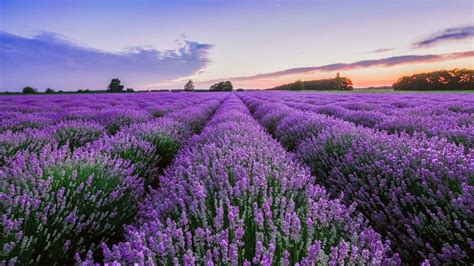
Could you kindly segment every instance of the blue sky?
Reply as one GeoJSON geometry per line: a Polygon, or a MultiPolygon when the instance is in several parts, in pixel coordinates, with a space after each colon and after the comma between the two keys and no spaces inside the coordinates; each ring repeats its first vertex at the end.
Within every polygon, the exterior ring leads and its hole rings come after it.
{"type": "Polygon", "coordinates": [[[199,87],[205,88],[215,81],[233,78],[235,87],[264,88],[298,79],[310,79],[330,77],[338,72],[353,79],[356,86],[384,85],[391,84],[400,75],[443,68],[463,67],[474,68],[473,60],[474,10],[472,1],[338,1],[272,1],[268,0],[248,1],[183,1],[105,0],[99,1],[43,0],[27,1],[0,0],[0,90],[17,91],[28,85],[40,88],[71,89],[104,89],[111,78],[118,77],[129,87],[140,89],[153,88],[181,88],[187,79],[193,79],[199,87]]]}

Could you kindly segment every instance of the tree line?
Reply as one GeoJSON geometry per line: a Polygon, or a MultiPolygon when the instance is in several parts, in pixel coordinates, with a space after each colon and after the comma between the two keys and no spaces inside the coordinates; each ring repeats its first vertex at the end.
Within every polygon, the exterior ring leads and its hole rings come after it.
{"type": "MultiPolygon", "coordinates": [[[[130,88],[124,89],[125,86],[121,83],[120,79],[116,78],[115,78],[113,79],[112,79],[107,88],[107,90],[100,90],[80,89],[76,91],[67,91],[67,93],[93,93],[108,92],[117,93],[126,92],[130,93],[131,92],[135,92],[134,88],[130,88]]],[[[22,93],[27,94],[34,94],[39,93],[39,89],[29,86],[22,88],[22,93]]],[[[56,91],[55,90],[50,88],[46,88],[44,92],[44,93],[48,94],[57,93],[66,93],[66,92],[62,90],[56,91]]]]}
{"type": "Polygon", "coordinates": [[[337,73],[336,77],[331,79],[321,79],[317,80],[305,81],[297,80],[296,82],[282,85],[270,89],[272,90],[352,90],[353,86],[352,82],[349,78],[345,77],[340,77],[339,73],[337,73]]]}
{"type": "MultiPolygon", "coordinates": [[[[114,93],[131,92],[135,92],[133,88],[124,89],[124,85],[121,82],[119,78],[112,79],[107,88],[107,90],[90,90],[88,89],[84,90],[80,89],[75,92],[78,93],[87,93],[108,92],[114,93]]],[[[233,91],[233,84],[229,81],[222,81],[224,82],[219,82],[210,86],[209,91],[233,91]]],[[[34,94],[39,93],[38,89],[29,86],[23,88],[22,93],[27,94],[34,94]]],[[[192,80],[189,80],[184,86],[184,91],[194,91],[195,86],[192,80]]],[[[64,93],[64,91],[56,91],[50,88],[48,88],[43,92],[48,94],[51,93],[64,93]]],[[[74,93],[74,92],[68,91],[68,93],[74,93]]],[[[242,89],[238,89],[238,91],[242,91],[242,89]]],[[[178,90],[172,90],[175,91],[180,91],[178,90]]]]}
{"type": "Polygon", "coordinates": [[[416,74],[409,76],[404,76],[400,78],[392,85],[395,90],[474,90],[474,70],[462,69],[454,69],[450,70],[442,70],[425,73],[416,74]]]}
{"type": "MultiPolygon", "coordinates": [[[[233,90],[233,86],[231,82],[232,81],[222,81],[224,82],[219,82],[214,84],[210,86],[209,91],[231,91],[233,90]]],[[[195,86],[192,80],[189,80],[184,86],[184,91],[194,91],[195,86]]]]}

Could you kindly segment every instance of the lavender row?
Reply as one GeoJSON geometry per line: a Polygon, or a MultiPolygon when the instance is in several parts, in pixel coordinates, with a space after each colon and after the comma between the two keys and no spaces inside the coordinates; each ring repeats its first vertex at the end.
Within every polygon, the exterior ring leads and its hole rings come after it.
{"type": "Polygon", "coordinates": [[[242,96],[258,120],[287,148],[294,151],[299,159],[307,164],[317,178],[316,182],[324,185],[334,196],[343,193],[345,203],[357,203],[357,209],[367,217],[378,231],[389,238],[405,261],[423,261],[427,259],[434,263],[466,263],[473,260],[474,243],[472,237],[474,231],[472,218],[474,214],[474,189],[472,181],[474,177],[474,152],[465,154],[463,148],[447,143],[445,139],[432,138],[428,140],[425,136],[392,135],[357,126],[350,123],[310,112],[298,111],[281,104],[262,101],[255,98],[242,96]]]}
{"type": "Polygon", "coordinates": [[[111,247],[104,245],[105,262],[118,262],[122,263],[192,265],[198,264],[213,265],[217,264],[242,265],[258,264],[269,265],[275,264],[290,265],[297,263],[301,265],[324,264],[399,264],[398,257],[390,254],[389,243],[381,240],[380,236],[367,226],[362,217],[353,217],[352,208],[347,208],[338,200],[329,200],[326,191],[314,183],[308,169],[295,162],[292,157],[257,124],[241,101],[236,96],[229,96],[199,136],[194,137],[178,155],[175,162],[160,178],[160,188],[153,190],[140,207],[137,222],[127,228],[127,241],[111,247]]]}
{"type": "Polygon", "coordinates": [[[468,149],[474,147],[474,98],[470,95],[392,95],[346,95],[328,94],[307,93],[295,94],[268,94],[254,95],[263,100],[273,100],[297,109],[328,115],[364,126],[386,131],[390,134],[404,132],[412,135],[418,132],[431,136],[446,137],[450,142],[463,145],[468,149]]]}
{"type": "Polygon", "coordinates": [[[123,129],[113,136],[107,135],[83,147],[72,151],[67,145],[57,148],[49,143],[36,153],[26,151],[18,153],[8,164],[0,169],[0,185],[1,211],[0,263],[39,264],[69,264],[89,252],[89,256],[98,255],[97,250],[101,243],[113,244],[121,239],[123,225],[131,222],[143,197],[145,189],[165,165],[170,162],[179,147],[194,133],[200,131],[208,118],[220,104],[220,100],[211,100],[198,105],[186,108],[150,122],[132,125],[123,129]]]}

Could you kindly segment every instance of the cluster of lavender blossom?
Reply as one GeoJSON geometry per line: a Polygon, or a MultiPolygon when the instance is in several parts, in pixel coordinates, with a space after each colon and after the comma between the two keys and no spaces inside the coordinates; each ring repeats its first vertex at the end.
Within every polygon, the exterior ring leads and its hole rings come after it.
{"type": "Polygon", "coordinates": [[[121,240],[124,225],[132,222],[148,187],[174,156],[178,149],[193,134],[199,132],[223,99],[224,95],[181,96],[177,97],[170,94],[134,98],[132,102],[121,96],[110,99],[108,95],[88,99],[59,96],[31,98],[31,102],[25,102],[25,109],[21,113],[24,97],[7,98],[10,102],[0,102],[0,109],[9,115],[1,118],[0,149],[1,160],[0,177],[0,232],[0,263],[39,264],[68,264],[85,255],[100,257],[100,243],[112,244],[121,240]],[[172,142],[174,149],[166,149],[166,141],[172,142]]]}
{"type": "Polygon", "coordinates": [[[368,226],[362,216],[354,214],[351,206],[347,207],[338,199],[331,200],[325,189],[315,183],[307,168],[296,162],[252,117],[240,99],[232,94],[221,106],[200,135],[193,137],[184,149],[179,152],[174,162],[160,178],[160,187],[151,191],[139,208],[135,223],[126,228],[126,241],[112,246],[103,245],[105,262],[120,263],[192,265],[198,264],[213,265],[219,264],[240,265],[261,264],[265,265],[364,264],[400,264],[399,256],[391,253],[389,242],[382,241],[381,236],[368,226]]]}
{"type": "MultiPolygon", "coordinates": [[[[369,220],[372,227],[389,240],[404,262],[451,263],[467,264],[474,262],[474,175],[473,126],[471,122],[466,122],[464,139],[469,141],[467,146],[453,144],[451,139],[443,138],[444,134],[425,134],[431,124],[416,124],[417,128],[424,129],[411,132],[398,131],[394,135],[392,131],[378,130],[363,126],[340,114],[343,108],[358,109],[376,109],[374,96],[367,96],[366,101],[360,100],[361,96],[331,95],[331,102],[340,102],[332,105],[323,102],[328,94],[254,94],[240,95],[255,117],[281,144],[294,153],[299,160],[309,166],[315,177],[315,182],[324,186],[333,196],[342,195],[346,204],[356,204],[356,210],[369,220]],[[319,96],[324,106],[303,108],[304,105],[318,106],[319,96]],[[348,102],[358,97],[359,102],[348,102]]],[[[466,121],[473,121],[473,98],[469,95],[463,97],[431,95],[416,96],[412,95],[392,95],[380,98],[380,105],[413,106],[418,102],[431,102],[432,106],[427,105],[427,116],[452,112],[459,114],[449,114],[455,122],[460,116],[466,121]],[[439,104],[441,97],[457,99],[452,103],[439,104]],[[436,103],[442,107],[436,108],[436,103]]],[[[398,117],[423,114],[419,108],[409,109],[403,115],[394,111],[391,115],[398,117]]],[[[379,125],[393,121],[384,117],[379,125]]],[[[392,127],[402,129],[404,125],[392,127]]],[[[446,118],[447,124],[452,123],[446,118]]]]}

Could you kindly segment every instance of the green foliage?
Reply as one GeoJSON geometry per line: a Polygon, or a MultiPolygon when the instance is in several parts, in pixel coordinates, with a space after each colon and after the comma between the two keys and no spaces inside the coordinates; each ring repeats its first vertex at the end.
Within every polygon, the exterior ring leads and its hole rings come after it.
{"type": "Polygon", "coordinates": [[[55,91],[53,89],[49,88],[48,87],[45,91],[45,93],[55,93],[55,91]]]}
{"type": "Polygon", "coordinates": [[[192,80],[190,80],[185,84],[184,89],[186,91],[193,91],[195,86],[194,85],[192,80]]]}
{"type": "Polygon", "coordinates": [[[22,93],[29,94],[37,93],[38,92],[37,89],[33,88],[34,87],[26,86],[28,87],[24,87],[22,91],[22,93]]]}
{"type": "Polygon", "coordinates": [[[145,138],[153,144],[157,152],[161,156],[161,160],[157,161],[158,167],[163,168],[171,163],[175,155],[180,147],[180,142],[169,136],[165,134],[157,133],[152,135],[145,138]]]}
{"type": "Polygon", "coordinates": [[[133,88],[128,88],[127,87],[126,92],[130,92],[128,93],[132,92],[135,92],[133,88]]]}
{"type": "Polygon", "coordinates": [[[452,70],[443,70],[426,73],[422,73],[409,76],[404,76],[392,85],[395,90],[474,90],[474,70],[462,69],[454,69],[452,70]]]}
{"type": "Polygon", "coordinates": [[[126,116],[121,116],[119,117],[118,117],[109,123],[106,127],[107,132],[112,135],[118,132],[121,128],[125,126],[130,125],[133,123],[133,118],[126,116]]]}
{"type": "Polygon", "coordinates": [[[122,85],[120,80],[117,78],[113,78],[115,79],[112,79],[108,87],[108,92],[123,92],[124,86],[125,85],[122,85]]]}
{"type": "Polygon", "coordinates": [[[210,91],[231,91],[233,90],[233,86],[231,82],[229,81],[223,81],[225,82],[221,82],[214,84],[210,87],[210,91]]]}

